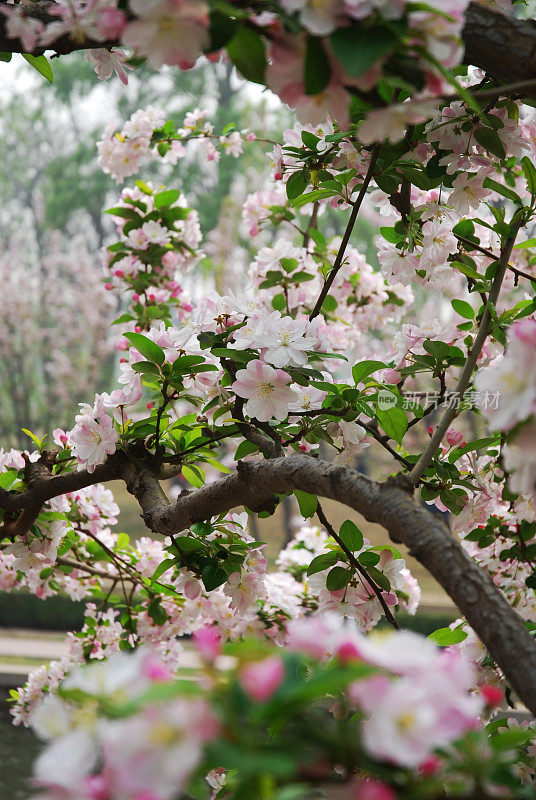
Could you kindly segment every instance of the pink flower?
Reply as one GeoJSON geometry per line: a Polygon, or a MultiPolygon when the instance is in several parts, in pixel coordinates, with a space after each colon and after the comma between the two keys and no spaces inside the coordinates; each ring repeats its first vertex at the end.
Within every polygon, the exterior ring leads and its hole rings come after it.
{"type": "Polygon", "coordinates": [[[208,7],[202,0],[182,0],[178,3],[174,0],[130,0],[130,8],[136,19],[128,24],[122,35],[122,43],[133,48],[138,55],[146,56],[153,69],[158,69],[165,64],[187,68],[192,66],[209,40],[208,33],[208,7]]]}
{"type": "Polygon", "coordinates": [[[36,45],[37,41],[45,26],[43,22],[27,14],[29,6],[7,6],[4,3],[0,8],[0,12],[7,17],[6,26],[6,31],[9,38],[19,38],[26,52],[32,52],[36,45]]]}
{"type": "Polygon", "coordinates": [[[288,405],[296,399],[296,393],[287,386],[291,380],[290,376],[285,371],[271,367],[260,360],[254,360],[249,362],[246,368],[238,371],[232,389],[238,396],[247,399],[244,410],[250,417],[255,418],[261,422],[267,422],[273,418],[282,421],[288,416],[288,405]]]}
{"type": "Polygon", "coordinates": [[[463,433],[459,432],[454,429],[448,429],[446,436],[447,441],[450,446],[454,446],[458,444],[463,441],[464,437],[463,433]]]}
{"type": "Polygon", "coordinates": [[[489,196],[491,190],[483,187],[484,180],[492,170],[488,170],[480,170],[477,175],[469,175],[466,173],[460,173],[453,182],[454,191],[450,195],[448,202],[453,209],[463,216],[467,215],[472,211],[477,211],[480,206],[482,200],[489,196]]]}
{"type": "Polygon", "coordinates": [[[352,794],[353,800],[396,800],[396,795],[392,788],[380,780],[373,778],[367,778],[358,781],[351,784],[352,794]]]}
{"type": "Polygon", "coordinates": [[[390,106],[372,111],[368,114],[366,120],[360,125],[357,136],[363,144],[370,144],[383,141],[385,139],[393,143],[399,141],[403,137],[408,125],[422,122],[434,114],[434,104],[430,101],[411,101],[390,106]]]}
{"type": "Polygon", "coordinates": [[[283,682],[285,670],[283,661],[280,657],[273,656],[265,659],[259,662],[255,662],[247,665],[240,670],[240,681],[245,692],[253,699],[260,702],[265,701],[270,698],[283,682]]]}
{"type": "Polygon", "coordinates": [[[120,49],[109,50],[105,48],[86,50],[84,56],[85,60],[91,63],[100,81],[109,79],[114,71],[124,85],[128,85],[128,76],[126,70],[132,70],[133,68],[130,64],[126,63],[128,57],[124,51],[120,49]]]}
{"type": "Polygon", "coordinates": [[[206,660],[213,661],[221,652],[221,637],[214,626],[205,626],[194,633],[193,638],[197,649],[206,660]]]}
{"type": "Polygon", "coordinates": [[[125,12],[112,6],[103,8],[99,11],[97,24],[100,33],[103,38],[110,41],[117,39],[124,29],[127,23],[127,17],[125,12]]]}
{"type": "Polygon", "coordinates": [[[79,468],[85,467],[90,473],[94,471],[96,466],[104,462],[107,456],[114,453],[119,436],[111,418],[101,408],[90,412],[78,416],[76,424],[68,434],[68,439],[73,454],[78,458],[79,468]]]}

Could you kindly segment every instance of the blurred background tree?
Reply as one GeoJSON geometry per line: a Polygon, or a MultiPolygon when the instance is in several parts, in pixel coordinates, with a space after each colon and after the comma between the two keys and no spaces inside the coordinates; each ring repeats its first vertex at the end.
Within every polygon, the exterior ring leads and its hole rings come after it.
{"type": "MultiPolygon", "coordinates": [[[[23,425],[40,435],[57,427],[70,427],[78,402],[86,400],[92,386],[103,392],[110,386],[114,368],[113,347],[104,332],[117,304],[105,291],[99,252],[113,228],[102,211],[114,203],[120,190],[97,164],[96,143],[107,126],[121,125],[136,109],[152,105],[165,109],[166,115],[180,125],[188,110],[207,108],[216,133],[232,122],[239,129],[262,130],[267,137],[278,140],[291,117],[271,95],[251,88],[238,79],[230,64],[206,62],[191,72],[170,71],[158,74],[143,68],[132,74],[127,88],[116,79],[100,84],[81,53],[54,62],[55,81],[46,91],[34,91],[40,78],[26,64],[14,62],[12,79],[0,98],[0,186],[3,202],[0,212],[0,277],[3,289],[0,301],[0,392],[2,441],[24,448],[30,443],[21,430],[23,425]]],[[[252,143],[238,159],[226,155],[216,162],[190,152],[173,167],[155,163],[144,166],[144,177],[181,187],[190,205],[198,209],[207,255],[197,279],[200,291],[236,281],[249,262],[252,251],[247,232],[242,229],[240,211],[248,190],[263,183],[261,177],[268,169],[264,145],[252,143]]]]}

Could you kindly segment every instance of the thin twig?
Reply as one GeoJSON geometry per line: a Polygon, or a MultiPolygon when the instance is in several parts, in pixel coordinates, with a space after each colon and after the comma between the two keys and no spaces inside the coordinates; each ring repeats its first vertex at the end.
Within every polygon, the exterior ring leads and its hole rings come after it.
{"type": "MultiPolygon", "coordinates": [[[[506,239],[499,259],[499,263],[477,333],[456,387],[456,394],[461,402],[470,383],[473,371],[479,357],[485,341],[489,333],[491,320],[490,305],[496,304],[508,265],[509,260],[520,225],[519,222],[514,228],[514,233],[506,239]]],[[[417,485],[437,451],[448,428],[459,412],[453,403],[452,407],[447,408],[442,418],[430,439],[427,446],[419,459],[411,471],[409,477],[413,484],[417,485]]]]}
{"type": "Polygon", "coordinates": [[[320,293],[312,312],[309,317],[310,320],[314,319],[319,313],[333,283],[342,265],[346,249],[354,227],[364,198],[368,187],[373,177],[374,172],[379,153],[381,148],[381,144],[377,144],[373,148],[369,165],[367,172],[357,198],[353,204],[352,211],[345,231],[333,266],[320,293]]]}
{"type": "MultiPolygon", "coordinates": [[[[480,252],[495,261],[499,260],[500,257],[496,255],[491,251],[475,243],[471,240],[455,233],[456,238],[463,244],[469,245],[472,249],[480,252]]],[[[518,277],[523,277],[536,284],[536,277],[529,274],[509,264],[508,263],[507,269],[513,272],[518,277]]]]}
{"type": "Polygon", "coordinates": [[[394,628],[398,630],[399,626],[397,622],[386,603],[381,590],[370,576],[366,570],[359,562],[354,555],[341,539],[327,519],[319,501],[317,504],[317,515],[321,523],[325,528],[328,533],[337,543],[346,555],[350,563],[369,584],[381,605],[387,620],[394,628]]]}

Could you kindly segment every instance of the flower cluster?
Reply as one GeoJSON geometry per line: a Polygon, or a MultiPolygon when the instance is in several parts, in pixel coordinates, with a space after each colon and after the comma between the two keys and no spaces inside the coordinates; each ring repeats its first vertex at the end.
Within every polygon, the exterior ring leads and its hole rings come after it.
{"type": "Polygon", "coordinates": [[[218,161],[222,152],[238,159],[243,149],[243,138],[253,142],[256,136],[250,132],[242,132],[230,129],[220,135],[214,133],[214,126],[207,120],[208,110],[198,108],[187,113],[181,126],[176,129],[172,122],[166,122],[164,112],[150,106],[146,109],[136,111],[125,124],[121,131],[117,131],[112,126],[98,143],[99,163],[104,172],[111,175],[119,183],[129,176],[137,173],[142,165],[151,158],[160,157],[164,163],[174,165],[187,154],[185,144],[195,142],[208,161],[218,161]]]}
{"type": "MultiPolygon", "coordinates": [[[[248,773],[234,769],[239,753],[250,752],[244,736],[255,737],[255,748],[270,748],[266,732],[277,716],[279,745],[284,744],[288,752],[283,773],[273,755],[272,780],[299,781],[304,747],[296,738],[296,724],[310,722],[308,706],[312,703],[327,732],[335,720],[350,746],[341,779],[352,782],[357,797],[410,797],[406,790],[416,769],[432,791],[442,780],[471,790],[475,783],[462,750],[465,736],[474,738],[479,714],[498,700],[485,685],[479,695],[469,693],[474,677],[470,664],[456,651],[440,652],[433,644],[412,633],[399,633],[374,641],[328,615],[291,622],[285,650],[256,648],[254,643],[224,649],[213,629],[205,628],[196,636],[188,659],[197,663],[197,681],[180,679],[189,672],[185,665],[173,675],[151,647],[140,648],[134,655],[116,654],[106,662],[74,669],[60,684],[58,693],[45,697],[33,710],[30,724],[47,745],[34,764],[34,779],[51,800],[101,796],[169,800],[204,774],[213,790],[238,790],[243,782],[253,780],[248,773]],[[362,752],[368,758],[368,777],[351,775],[362,752]],[[325,706],[325,692],[336,691],[338,702],[328,710],[325,706]],[[376,794],[365,793],[365,786],[376,788],[376,794]],[[222,653],[232,656],[223,667],[222,653]],[[396,766],[387,775],[382,766],[396,766]]],[[[501,727],[489,759],[502,768],[502,776],[514,776],[514,762],[528,764],[528,754],[521,749],[502,755],[501,727]]],[[[533,731],[527,728],[515,741],[519,745],[532,741],[533,731]]],[[[500,783],[486,780],[486,788],[502,797],[500,783]]]]}

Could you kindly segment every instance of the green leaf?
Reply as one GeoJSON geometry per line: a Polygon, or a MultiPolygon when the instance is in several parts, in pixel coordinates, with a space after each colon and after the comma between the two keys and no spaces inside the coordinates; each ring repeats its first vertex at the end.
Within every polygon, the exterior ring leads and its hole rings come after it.
{"type": "Polygon", "coordinates": [[[237,461],[241,459],[250,454],[258,452],[258,446],[248,441],[242,441],[238,446],[234,456],[234,460],[237,461]]]}
{"type": "Polygon", "coordinates": [[[8,491],[18,479],[18,471],[13,469],[8,469],[8,470],[0,474],[0,487],[8,491]]]}
{"type": "Polygon", "coordinates": [[[376,416],[380,425],[387,435],[395,441],[401,444],[408,427],[408,420],[406,414],[403,409],[394,406],[384,410],[377,409],[376,416]]]}
{"type": "Polygon", "coordinates": [[[397,35],[393,32],[392,28],[376,26],[369,28],[357,24],[337,29],[330,37],[330,44],[335,54],[348,73],[353,77],[359,77],[369,70],[377,61],[392,50],[398,41],[397,35]]]}
{"type": "Polygon", "coordinates": [[[313,203],[318,200],[330,198],[336,193],[331,189],[324,189],[320,188],[312,191],[306,194],[302,194],[291,202],[292,208],[299,208],[309,203],[313,203]]]}
{"type": "Polygon", "coordinates": [[[358,552],[363,546],[364,542],[364,538],[362,533],[355,523],[350,520],[345,520],[342,524],[339,530],[339,536],[348,549],[352,552],[358,552]]]}
{"type": "Polygon", "coordinates": [[[441,361],[449,356],[450,352],[450,346],[445,343],[441,341],[430,340],[426,340],[423,344],[423,348],[438,361],[441,361]]]}
{"type": "Polygon", "coordinates": [[[161,597],[154,597],[150,602],[147,611],[148,616],[151,618],[156,625],[161,626],[165,624],[168,620],[168,616],[166,612],[161,605],[161,597]]]}
{"type": "Polygon", "coordinates": [[[160,366],[165,362],[165,354],[161,347],[143,334],[133,332],[123,334],[134,346],[144,358],[160,366]]]}
{"type": "Polygon", "coordinates": [[[287,197],[291,200],[293,200],[301,195],[306,189],[309,183],[309,172],[307,171],[302,170],[293,173],[288,180],[286,186],[287,197]]]}
{"type": "Polygon", "coordinates": [[[478,127],[474,132],[475,140],[490,153],[502,160],[506,158],[506,153],[501,140],[497,132],[491,128],[487,127],[478,127]]]}
{"type": "Polygon", "coordinates": [[[11,61],[12,59],[13,54],[9,52],[0,52],[0,60],[1,62],[5,62],[7,63],[11,61]]]}
{"type": "Polygon", "coordinates": [[[489,740],[491,747],[496,751],[510,750],[511,749],[520,746],[534,738],[534,729],[528,729],[519,727],[507,730],[490,737],[489,740]]]}
{"type": "Polygon", "coordinates": [[[450,302],[455,311],[461,316],[467,319],[474,319],[475,315],[475,311],[469,303],[460,299],[454,299],[450,302]]]}
{"type": "Polygon", "coordinates": [[[326,581],[326,588],[330,591],[338,591],[344,588],[349,582],[351,578],[351,573],[346,567],[336,566],[329,571],[326,581]]]}
{"type": "Polygon", "coordinates": [[[212,591],[226,582],[227,578],[226,572],[216,564],[210,564],[202,570],[201,578],[207,591],[212,591]]]}
{"type": "Polygon", "coordinates": [[[521,160],[521,164],[524,175],[527,183],[527,188],[529,192],[533,197],[536,196],[536,169],[531,161],[528,156],[524,156],[521,160]]]}
{"type": "Polygon", "coordinates": [[[321,93],[328,86],[331,76],[331,67],[327,55],[323,46],[321,37],[309,36],[307,40],[304,67],[304,74],[305,94],[310,95],[315,95],[321,93]]]}
{"type": "Polygon", "coordinates": [[[136,179],[135,184],[140,191],[145,194],[149,196],[153,196],[153,190],[149,187],[147,183],[141,180],[137,180],[136,179]]]}
{"type": "Polygon", "coordinates": [[[476,450],[487,448],[495,445],[499,445],[501,437],[499,433],[490,437],[480,438],[467,443],[460,447],[455,448],[450,454],[448,459],[450,463],[454,463],[459,458],[466,453],[476,450]]]}
{"type": "Polygon", "coordinates": [[[507,187],[488,177],[484,179],[483,186],[492,190],[511,200],[517,204],[522,205],[524,204],[518,194],[511,189],[507,187]]]}
{"type": "Polygon", "coordinates": [[[380,555],[377,553],[369,549],[358,556],[359,563],[368,568],[376,566],[380,560],[380,555]]]}
{"type": "Polygon", "coordinates": [[[446,627],[436,630],[426,638],[443,647],[454,645],[459,643],[467,638],[468,633],[460,629],[451,630],[450,628],[446,627]]]}
{"type": "Polygon", "coordinates": [[[368,360],[357,363],[352,369],[352,375],[356,385],[361,382],[375,371],[387,368],[387,366],[383,361],[369,360],[368,360]]]}
{"type": "Polygon", "coordinates": [[[196,488],[200,488],[204,485],[204,481],[199,475],[198,471],[187,465],[181,467],[181,472],[183,476],[190,484],[196,488]]]}
{"type": "Polygon", "coordinates": [[[227,46],[227,52],[232,62],[245,79],[257,83],[264,84],[267,61],[264,43],[259,34],[247,27],[241,25],[232,39],[227,46]]]}
{"type": "Polygon", "coordinates": [[[514,249],[530,249],[536,247],[536,238],[532,238],[525,241],[518,243],[514,245],[514,249]]]}
{"type": "Polygon", "coordinates": [[[174,566],[176,562],[173,558],[168,558],[161,562],[158,566],[153,575],[151,579],[151,584],[154,584],[163,574],[174,566]]]}
{"type": "Polygon", "coordinates": [[[299,490],[295,490],[294,493],[298,502],[301,515],[305,518],[310,518],[315,514],[318,503],[318,496],[299,490]]]}
{"type": "Polygon", "coordinates": [[[54,80],[54,75],[51,67],[47,59],[44,55],[36,56],[29,54],[22,54],[24,59],[38,72],[52,84],[54,80]]]}
{"type": "Polygon", "coordinates": [[[330,551],[319,555],[312,559],[307,570],[307,575],[309,576],[325,570],[335,565],[340,559],[340,554],[335,551],[330,551]]]}
{"type": "Polygon", "coordinates": [[[306,147],[316,153],[318,143],[320,140],[320,138],[314,134],[308,131],[302,131],[301,136],[302,141],[306,147]]]}
{"type": "Polygon", "coordinates": [[[226,45],[234,35],[237,27],[237,22],[226,15],[216,10],[212,10],[210,16],[210,25],[209,29],[210,39],[210,45],[207,52],[212,52],[220,50],[226,45]]]}
{"type": "Polygon", "coordinates": [[[155,207],[159,209],[166,206],[169,206],[176,202],[180,197],[180,191],[172,189],[157,193],[154,197],[155,203],[155,207]]]}
{"type": "Polygon", "coordinates": [[[284,293],[280,293],[275,295],[272,299],[271,304],[273,308],[277,311],[281,312],[281,313],[285,311],[286,307],[286,299],[284,293]]]}

